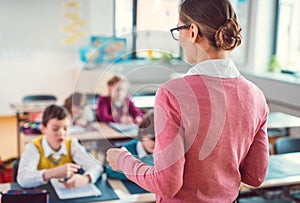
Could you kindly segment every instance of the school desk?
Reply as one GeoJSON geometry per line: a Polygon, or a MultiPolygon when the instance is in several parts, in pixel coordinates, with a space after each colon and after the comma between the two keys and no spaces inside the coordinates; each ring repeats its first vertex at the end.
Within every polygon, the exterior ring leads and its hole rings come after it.
{"type": "MultiPolygon", "coordinates": [[[[93,127],[88,130],[70,134],[70,137],[75,137],[82,141],[87,141],[108,140],[120,139],[135,138],[137,135],[137,131],[133,131],[125,132],[122,133],[117,131],[113,129],[106,123],[100,123],[96,122],[91,124],[92,126],[93,127]]],[[[25,144],[29,142],[33,139],[40,135],[27,135],[21,132],[22,140],[25,144]]]]}
{"type": "Polygon", "coordinates": [[[296,153],[292,153],[280,154],[270,155],[269,160],[268,168],[266,177],[263,183],[258,187],[252,187],[242,183],[241,185],[241,189],[242,191],[247,190],[255,190],[278,187],[279,186],[288,186],[286,187],[298,185],[300,186],[300,152],[294,152],[296,153]]]}
{"type": "Polygon", "coordinates": [[[295,152],[297,153],[293,153],[281,154],[271,155],[269,159],[269,163],[267,175],[265,180],[259,188],[264,188],[280,186],[284,186],[300,184],[300,152],[295,152]]]}
{"type": "Polygon", "coordinates": [[[290,129],[293,128],[300,127],[300,118],[295,116],[291,115],[281,112],[270,112],[268,118],[267,126],[268,130],[268,137],[270,145],[270,150],[271,154],[274,154],[274,144],[276,140],[277,139],[281,137],[288,136],[290,136],[290,129]]]}
{"type": "Polygon", "coordinates": [[[285,130],[285,135],[290,135],[290,128],[296,127],[300,127],[300,118],[295,116],[291,115],[281,112],[270,112],[268,117],[268,121],[267,126],[268,130],[284,128],[286,131],[285,130]]]}
{"type": "MultiPolygon", "coordinates": [[[[91,197],[71,199],[61,200],[58,198],[50,183],[33,189],[45,189],[49,192],[50,196],[50,202],[61,203],[59,202],[68,203],[77,203],[90,202],[97,203],[95,202],[102,203],[122,203],[126,202],[131,203],[137,202],[141,203],[150,202],[155,202],[155,195],[146,191],[138,186],[134,184],[131,182],[128,184],[125,182],[119,180],[109,179],[106,178],[106,174],[103,174],[99,180],[94,184],[99,188],[102,193],[102,195],[98,197],[91,197]]],[[[17,183],[5,183],[0,185],[0,191],[4,192],[10,189],[21,189],[17,183]]]]}

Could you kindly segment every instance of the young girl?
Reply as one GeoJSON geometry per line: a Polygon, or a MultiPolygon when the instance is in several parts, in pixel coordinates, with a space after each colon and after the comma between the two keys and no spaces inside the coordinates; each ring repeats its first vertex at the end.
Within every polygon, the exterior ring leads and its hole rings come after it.
{"type": "Polygon", "coordinates": [[[109,95],[105,97],[104,96],[99,98],[97,109],[97,115],[98,121],[103,122],[112,122],[128,124],[134,123],[139,124],[142,120],[143,114],[140,109],[136,107],[132,101],[127,95],[128,89],[128,85],[129,85],[127,81],[118,76],[114,76],[107,82],[109,95]]]}
{"type": "MultiPolygon", "coordinates": [[[[143,162],[148,164],[149,165],[153,165],[153,153],[155,142],[154,122],[153,124],[154,117],[154,113],[151,109],[145,116],[143,120],[139,126],[139,133],[137,139],[133,139],[133,140],[125,144],[124,145],[125,148],[133,155],[139,159],[143,162]]],[[[121,172],[112,170],[110,166],[108,165],[106,169],[106,173],[109,178],[119,179],[123,180],[127,180],[126,176],[121,172]]]]}
{"type": "Polygon", "coordinates": [[[91,108],[87,105],[87,99],[86,95],[83,94],[78,92],[75,92],[69,96],[65,101],[64,106],[68,111],[72,117],[73,123],[73,125],[78,125],[84,127],[89,123],[95,121],[95,114],[91,108]]]}
{"type": "Polygon", "coordinates": [[[27,144],[21,157],[18,171],[17,180],[21,187],[27,188],[36,187],[47,183],[52,178],[66,179],[63,183],[67,188],[71,188],[85,185],[89,183],[94,183],[99,177],[103,170],[103,166],[89,154],[86,151],[79,143],[77,139],[72,139],[68,138],[68,130],[70,123],[70,116],[65,108],[55,105],[50,105],[44,110],[42,121],[42,131],[44,135],[39,136],[30,143],[27,144]],[[77,174],[82,169],[84,174],[77,174]]]}

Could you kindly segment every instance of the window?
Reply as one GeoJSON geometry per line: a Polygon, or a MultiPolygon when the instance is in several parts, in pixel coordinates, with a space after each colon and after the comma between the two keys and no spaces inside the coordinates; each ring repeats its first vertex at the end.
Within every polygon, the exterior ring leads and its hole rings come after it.
{"type": "MultiPolygon", "coordinates": [[[[169,30],[177,25],[178,21],[178,6],[183,0],[115,0],[114,3],[115,8],[114,35],[118,37],[123,37],[127,38],[128,50],[131,54],[132,58],[142,58],[149,57],[160,58],[165,56],[170,57],[170,55],[175,58],[182,57],[181,50],[179,46],[179,43],[172,38],[169,30]]],[[[247,59],[248,37],[248,28],[249,0],[231,0],[232,3],[236,10],[240,22],[243,29],[243,44],[238,48],[239,51],[233,51],[233,58],[237,64],[245,64],[247,59]]]]}
{"type": "Polygon", "coordinates": [[[133,58],[142,58],[147,57],[160,58],[170,54],[174,57],[179,57],[180,53],[180,50],[178,42],[174,41],[171,36],[169,31],[171,27],[175,27],[178,21],[178,10],[179,0],[114,0],[115,10],[115,26],[114,35],[118,37],[123,37],[127,39],[128,49],[133,58]]]}
{"type": "Polygon", "coordinates": [[[278,0],[278,10],[277,29],[276,46],[275,51],[282,69],[284,70],[295,71],[300,72],[300,29],[299,25],[300,11],[300,0],[278,0]]]}

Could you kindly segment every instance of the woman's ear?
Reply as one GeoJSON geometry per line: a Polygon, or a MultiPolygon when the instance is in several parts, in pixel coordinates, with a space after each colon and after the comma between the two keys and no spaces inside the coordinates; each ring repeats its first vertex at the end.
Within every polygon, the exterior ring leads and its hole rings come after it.
{"type": "Polygon", "coordinates": [[[198,26],[194,23],[193,22],[190,26],[190,37],[193,42],[196,42],[198,35],[199,30],[198,26]]]}

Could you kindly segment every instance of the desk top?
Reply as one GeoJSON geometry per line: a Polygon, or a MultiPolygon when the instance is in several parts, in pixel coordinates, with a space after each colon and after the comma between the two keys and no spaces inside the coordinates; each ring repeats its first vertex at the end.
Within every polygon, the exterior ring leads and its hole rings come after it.
{"type": "Polygon", "coordinates": [[[44,110],[46,107],[52,104],[56,104],[58,102],[54,101],[32,101],[34,102],[22,103],[12,103],[10,104],[11,108],[17,112],[31,112],[44,110]]]}
{"type": "MultiPolygon", "coordinates": [[[[274,155],[270,155],[267,175],[265,181],[257,188],[267,188],[280,186],[284,186],[300,184],[300,152],[295,152],[297,153],[278,154],[274,155]]],[[[251,189],[257,189],[255,188],[242,183],[241,188],[246,190],[251,189]]]]}
{"type": "Polygon", "coordinates": [[[271,112],[268,117],[268,121],[267,125],[268,129],[282,128],[299,127],[300,127],[300,118],[295,116],[280,112],[271,112]]]}
{"type": "Polygon", "coordinates": [[[258,188],[263,188],[279,186],[291,185],[296,184],[300,184],[300,151],[295,153],[279,154],[275,155],[271,155],[269,159],[269,163],[267,175],[265,180],[261,186],[258,188]]]}
{"type": "MultiPolygon", "coordinates": [[[[134,138],[137,136],[137,132],[133,132],[133,131],[121,133],[111,128],[108,124],[96,122],[92,124],[92,130],[90,130],[82,132],[75,133],[70,135],[71,137],[75,137],[82,141],[88,141],[99,140],[110,139],[108,140],[117,139],[130,138],[134,138]]],[[[29,142],[33,139],[39,135],[27,135],[22,133],[22,139],[25,144],[29,142]]]]}
{"type": "MultiPolygon", "coordinates": [[[[147,202],[155,202],[155,195],[152,193],[148,193],[130,194],[123,182],[119,180],[110,179],[106,179],[106,175],[104,174],[103,174],[100,185],[98,184],[103,193],[105,189],[104,187],[109,187],[111,186],[113,192],[117,195],[117,199],[111,200],[103,200],[105,201],[97,200],[88,200],[88,202],[111,203],[122,203],[127,202],[129,203],[138,202],[142,203],[147,202]]],[[[5,184],[0,184],[0,191],[4,192],[8,190],[13,188],[18,189],[16,183],[11,184],[9,183],[3,183],[5,184]]],[[[52,195],[52,197],[51,194],[50,195],[51,202],[64,202],[69,201],[67,200],[61,200],[57,199],[56,195],[52,195]]],[[[85,202],[84,200],[89,198],[81,198],[83,199],[78,200],[80,199],[69,200],[71,202],[78,202],[77,200],[85,202]]],[[[50,185],[49,185],[45,187],[49,187],[50,193],[54,192],[50,185]]],[[[1,203],[1,199],[0,198],[0,203],[1,203]]]]}

